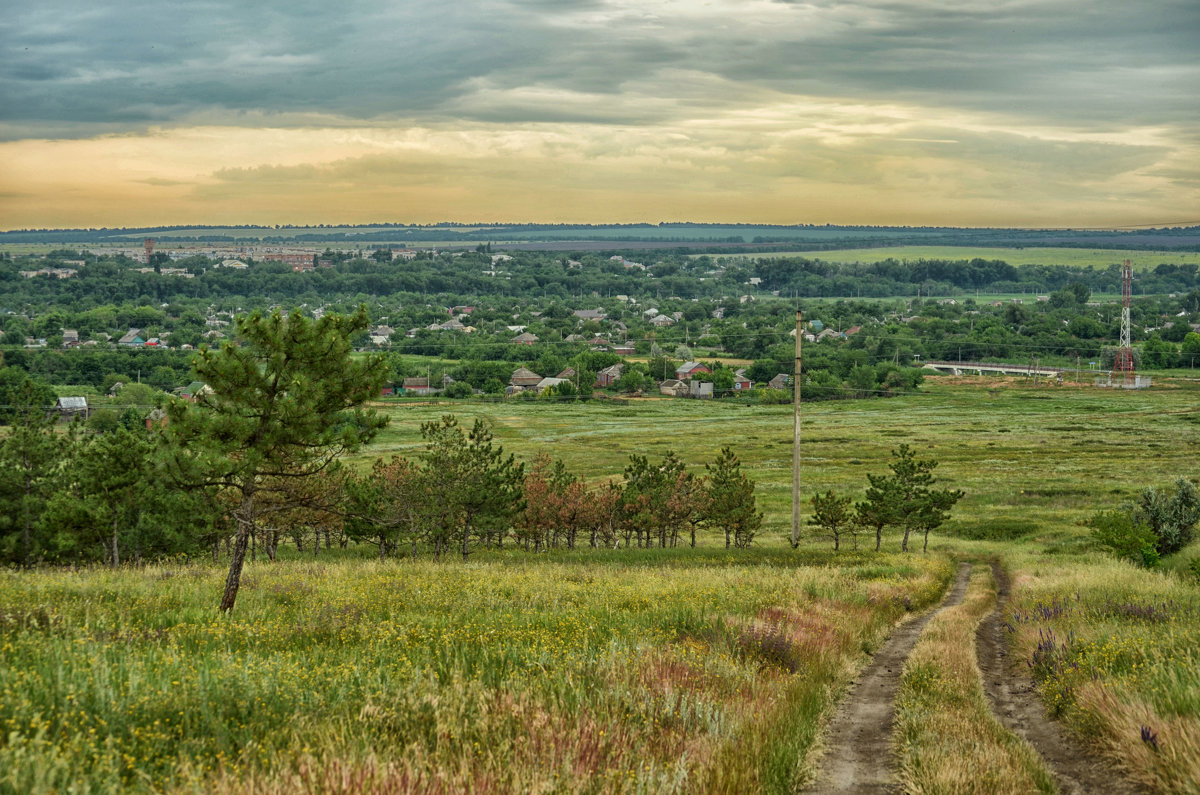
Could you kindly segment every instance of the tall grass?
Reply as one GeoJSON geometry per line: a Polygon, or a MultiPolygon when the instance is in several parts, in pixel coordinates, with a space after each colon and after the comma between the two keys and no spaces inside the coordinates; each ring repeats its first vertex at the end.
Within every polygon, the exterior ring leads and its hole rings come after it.
{"type": "Polygon", "coordinates": [[[1022,574],[1016,580],[1008,620],[1016,648],[1037,682],[1048,709],[1097,746],[1134,779],[1158,792],[1195,792],[1200,790],[1200,615],[1200,591],[1192,580],[1176,574],[1146,571],[1120,561],[1090,557],[1053,560],[1024,558],[1017,561],[1022,574]]]}
{"type": "Polygon", "coordinates": [[[248,567],[236,614],[221,618],[212,607],[222,572],[203,566],[2,574],[0,584],[0,790],[25,792],[134,790],[352,791],[366,780],[388,791],[663,791],[681,786],[783,791],[804,777],[805,755],[818,717],[855,660],[905,612],[937,600],[950,575],[943,558],[844,557],[831,566],[819,555],[808,565],[793,552],[722,554],[681,552],[594,563],[573,556],[546,559],[500,556],[467,564],[362,561],[262,563],[248,567]]]}

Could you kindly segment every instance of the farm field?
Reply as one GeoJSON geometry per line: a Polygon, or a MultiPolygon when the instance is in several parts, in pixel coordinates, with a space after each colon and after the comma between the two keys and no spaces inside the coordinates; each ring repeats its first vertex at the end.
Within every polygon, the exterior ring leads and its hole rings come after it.
{"type": "Polygon", "coordinates": [[[1002,260],[1014,266],[1035,265],[1051,265],[1104,268],[1129,259],[1134,270],[1151,269],[1160,264],[1200,264],[1200,252],[1043,247],[1000,248],[960,246],[898,246],[873,248],[736,254],[724,254],[720,256],[746,258],[806,257],[841,263],[875,263],[891,258],[898,260],[936,259],[955,260],[969,260],[977,258],[988,260],[1002,260]]]}
{"type": "MultiPolygon", "coordinates": [[[[1200,753],[1200,591],[1192,575],[1143,571],[1095,552],[1082,520],[1149,487],[1200,474],[1200,386],[1183,381],[1140,392],[1023,385],[1012,380],[930,379],[919,394],[884,400],[806,404],[802,456],[805,497],[829,489],[861,497],[868,473],[881,473],[900,442],[940,461],[939,482],[967,492],[949,522],[930,539],[930,554],[899,554],[897,537],[885,536],[885,552],[831,551],[823,538],[790,549],[791,409],[651,398],[621,404],[477,403],[429,405],[381,403],[392,422],[351,464],[365,467],[377,456],[418,452],[420,423],[448,413],[489,422],[500,444],[524,461],[546,450],[591,482],[619,477],[631,452],[656,458],[671,449],[696,470],[729,444],[755,481],[766,519],[755,549],[727,551],[714,532],[692,549],[477,553],[469,563],[423,559],[378,562],[372,550],[287,551],[278,563],[248,563],[237,609],[223,618],[216,611],[224,569],[203,561],[158,564],[140,569],[3,572],[0,582],[0,791],[355,792],[791,792],[811,781],[831,754],[821,732],[849,681],[897,622],[941,600],[961,559],[977,563],[964,609],[930,625],[902,689],[906,737],[921,738],[920,723],[967,725],[996,748],[997,780],[1032,781],[1045,790],[1048,773],[989,714],[958,661],[936,651],[948,633],[965,633],[994,603],[994,586],[981,563],[999,559],[1012,577],[1012,596],[1003,606],[1019,668],[1029,659],[1050,709],[1091,745],[1153,790],[1185,792],[1200,788],[1192,762],[1200,753]]],[[[961,781],[962,753],[935,753],[939,738],[927,737],[904,749],[907,781],[961,781]]]]}

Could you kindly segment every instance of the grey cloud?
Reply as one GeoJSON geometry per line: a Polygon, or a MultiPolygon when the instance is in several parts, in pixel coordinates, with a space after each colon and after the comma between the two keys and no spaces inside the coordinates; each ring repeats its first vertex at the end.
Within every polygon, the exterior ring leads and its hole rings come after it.
{"type": "Polygon", "coordinates": [[[305,2],[241,4],[225,0],[185,3],[95,3],[90,0],[47,0],[12,13],[0,29],[0,132],[25,135],[82,125],[80,135],[102,128],[192,122],[210,115],[319,113],[361,120],[458,118],[510,122],[602,120],[624,124],[712,114],[740,106],[739,91],[896,101],[1010,114],[1041,124],[1193,124],[1200,114],[1194,95],[1200,72],[1194,55],[1200,5],[1190,0],[1164,0],[1149,6],[1117,0],[947,3],[875,1],[778,4],[770,18],[758,17],[754,6],[730,5],[730,14],[716,19],[699,4],[679,4],[655,17],[653,5],[619,8],[601,0],[481,2],[305,2]],[[529,102],[531,88],[578,94],[580,102],[529,102]],[[710,75],[712,82],[672,81],[681,75],[710,75]]]}

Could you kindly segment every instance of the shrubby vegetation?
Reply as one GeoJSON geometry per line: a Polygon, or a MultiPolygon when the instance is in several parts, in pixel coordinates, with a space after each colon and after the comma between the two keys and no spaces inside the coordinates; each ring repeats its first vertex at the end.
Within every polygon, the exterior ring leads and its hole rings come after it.
{"type": "Polygon", "coordinates": [[[1100,545],[1117,556],[1151,568],[1156,565],[1161,557],[1177,553],[1194,540],[1196,526],[1200,519],[1200,492],[1190,480],[1181,477],[1176,480],[1173,493],[1151,487],[1143,489],[1135,501],[1119,510],[1102,511],[1090,518],[1089,523],[1093,530],[1093,536],[1100,545]]]}

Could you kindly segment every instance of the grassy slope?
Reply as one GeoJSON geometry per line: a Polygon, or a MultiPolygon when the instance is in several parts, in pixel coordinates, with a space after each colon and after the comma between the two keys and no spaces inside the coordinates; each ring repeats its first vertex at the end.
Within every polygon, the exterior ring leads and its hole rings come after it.
{"type": "Polygon", "coordinates": [[[944,558],[811,556],[802,567],[791,550],[737,553],[682,550],[583,555],[481,555],[470,565],[321,560],[249,565],[235,615],[219,619],[211,608],[222,574],[215,566],[153,567],[141,571],[4,573],[0,681],[0,792],[63,791],[69,783],[98,791],[180,787],[216,791],[362,791],[364,777],[381,791],[663,791],[677,782],[712,791],[788,791],[807,774],[804,761],[818,722],[854,664],[907,609],[925,606],[941,595],[953,566],[944,558]],[[314,769],[330,779],[304,782],[314,769]]]}
{"type": "Polygon", "coordinates": [[[1149,575],[1091,554],[1081,519],[1147,486],[1195,472],[1200,416],[1195,388],[1126,392],[1083,389],[965,386],[937,381],[919,395],[881,401],[812,404],[804,408],[804,495],[831,488],[859,496],[867,472],[881,472],[900,441],[943,461],[937,475],[968,494],[944,532],[931,539],[931,557],[830,556],[819,541],[793,554],[784,543],[790,516],[791,408],[750,408],[695,401],[647,400],[623,405],[518,403],[388,407],[393,422],[357,465],[379,454],[416,452],[419,423],[447,411],[488,420],[506,449],[525,459],[545,448],[590,480],[618,476],[631,451],[659,455],[671,448],[695,468],[731,444],[758,485],[767,520],[760,552],[726,554],[710,536],[701,551],[480,557],[470,565],[317,559],[253,565],[235,617],[216,619],[221,570],[204,565],[136,571],[4,574],[0,590],[0,791],[37,791],[85,777],[98,790],[149,782],[251,791],[338,790],[329,775],[409,792],[491,785],[516,789],[665,790],[678,780],[708,791],[787,790],[807,774],[804,759],[819,722],[864,648],[871,648],[905,603],[927,604],[950,577],[945,555],[1004,555],[1016,573],[1014,603],[1027,611],[1075,593],[1103,607],[1106,585],[1119,581],[1124,609],[1065,611],[1051,625],[1025,621],[1017,641],[1026,658],[1039,628],[1081,638],[1057,673],[1052,666],[1042,686],[1068,718],[1129,765],[1185,790],[1186,762],[1200,714],[1198,668],[1183,651],[1200,641],[1195,586],[1170,575],[1149,575]],[[1084,655],[1101,684],[1074,682],[1069,663],[1084,655]],[[1149,725],[1159,736],[1160,751],[1126,737],[1130,726],[1149,725]],[[1170,600],[1169,620],[1147,620],[1139,606],[1170,600]]]}

